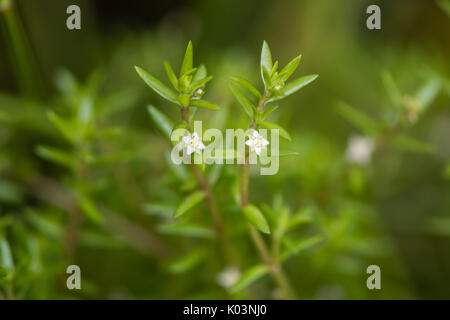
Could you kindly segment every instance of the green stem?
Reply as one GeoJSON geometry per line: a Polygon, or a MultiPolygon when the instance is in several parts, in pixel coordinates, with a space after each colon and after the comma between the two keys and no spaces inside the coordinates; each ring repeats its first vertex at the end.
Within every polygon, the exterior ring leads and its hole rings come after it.
{"type": "Polygon", "coordinates": [[[31,53],[32,52],[26,36],[24,28],[19,15],[17,11],[17,7],[13,0],[0,0],[0,13],[5,36],[14,73],[20,87],[23,93],[28,95],[35,96],[39,96],[39,84],[37,67],[31,53]]]}
{"type": "MultiPolygon", "coordinates": [[[[214,194],[213,194],[211,186],[208,181],[205,177],[202,172],[196,165],[192,163],[191,167],[197,182],[202,190],[206,195],[205,199],[209,210],[211,214],[215,228],[215,232],[218,239],[226,257],[229,262],[233,265],[238,266],[237,260],[230,245],[225,236],[224,231],[222,218],[219,210],[217,206],[214,194]]],[[[190,126],[189,117],[189,107],[185,107],[181,107],[182,120],[187,122],[189,131],[191,130],[190,126]]]]}
{"type": "MultiPolygon", "coordinates": [[[[296,296],[280,265],[275,256],[271,254],[263,238],[256,228],[247,221],[247,228],[253,243],[257,249],[258,253],[263,261],[267,266],[271,274],[279,287],[282,291],[286,299],[296,299],[296,296]]],[[[241,208],[243,208],[249,204],[248,196],[249,184],[249,159],[248,148],[245,155],[245,162],[241,166],[240,180],[241,192],[241,208]]],[[[258,112],[263,112],[265,103],[268,101],[269,96],[266,92],[259,102],[257,108],[258,112]]],[[[256,129],[256,125],[255,121],[252,121],[251,128],[256,129]]]]}

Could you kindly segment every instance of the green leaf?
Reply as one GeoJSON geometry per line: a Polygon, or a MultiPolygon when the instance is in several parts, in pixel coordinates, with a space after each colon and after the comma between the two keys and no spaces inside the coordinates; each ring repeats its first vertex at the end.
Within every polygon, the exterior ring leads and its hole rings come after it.
{"type": "Polygon", "coordinates": [[[250,82],[243,78],[238,76],[234,76],[236,77],[232,77],[232,80],[239,84],[241,86],[246,89],[252,94],[256,97],[260,99],[262,98],[262,95],[260,93],[250,82]]]}
{"type": "Polygon", "coordinates": [[[267,121],[260,121],[256,122],[261,126],[271,130],[276,129],[280,130],[279,131],[280,136],[290,141],[292,140],[288,132],[283,128],[279,125],[275,123],[267,121]]]}
{"type": "Polygon", "coordinates": [[[175,89],[178,89],[178,81],[177,77],[174,72],[170,64],[166,61],[164,61],[164,66],[169,79],[175,89]]]}
{"type": "Polygon", "coordinates": [[[164,234],[184,236],[198,238],[214,238],[214,234],[213,230],[206,228],[202,226],[192,225],[165,224],[157,225],[158,232],[164,234]]]}
{"type": "Polygon", "coordinates": [[[235,98],[236,98],[250,118],[253,118],[253,114],[256,109],[254,105],[247,99],[245,95],[241,92],[239,88],[230,83],[229,86],[230,89],[235,98]]]}
{"type": "Polygon", "coordinates": [[[380,130],[378,123],[362,112],[357,109],[346,104],[341,102],[336,106],[336,111],[343,117],[350,122],[359,129],[365,133],[370,136],[374,136],[378,134],[380,130]]]}
{"type": "Polygon", "coordinates": [[[260,210],[255,206],[251,204],[249,204],[243,208],[243,212],[244,214],[250,222],[252,224],[259,230],[264,233],[270,234],[270,229],[266,219],[260,210]]]}
{"type": "Polygon", "coordinates": [[[48,111],[47,114],[48,119],[52,122],[52,123],[60,132],[65,138],[71,142],[75,142],[77,139],[76,134],[76,130],[74,130],[73,125],[67,121],[61,118],[56,114],[52,111],[48,111]]]}
{"type": "Polygon", "coordinates": [[[177,274],[181,274],[191,270],[199,264],[205,257],[205,251],[202,249],[198,249],[189,253],[183,257],[172,262],[168,267],[169,271],[172,273],[177,274]]]}
{"type": "Polygon", "coordinates": [[[269,75],[270,75],[270,78],[274,78],[273,77],[276,72],[278,68],[279,63],[278,61],[274,61],[276,62],[274,63],[269,75]]]}
{"type": "Polygon", "coordinates": [[[204,64],[201,64],[198,68],[196,72],[193,76],[192,81],[194,83],[205,78],[206,78],[207,74],[207,70],[204,64]]]}
{"type": "Polygon", "coordinates": [[[319,76],[315,74],[313,75],[309,75],[298,78],[292,81],[287,83],[284,87],[280,89],[278,95],[275,96],[269,99],[268,102],[276,101],[284,98],[296,92],[313,81],[319,76]]]}
{"type": "Polygon", "coordinates": [[[79,201],[79,204],[82,211],[86,216],[86,217],[94,223],[99,224],[103,223],[103,218],[95,205],[86,195],[81,194],[80,193],[78,197],[79,201]]]}
{"type": "Polygon", "coordinates": [[[48,146],[38,145],[35,150],[36,154],[44,159],[45,159],[54,163],[65,166],[69,168],[74,168],[76,164],[76,162],[73,156],[73,155],[67,153],[58,149],[54,148],[48,146]]]}
{"type": "Polygon", "coordinates": [[[193,93],[196,90],[200,88],[205,86],[206,84],[207,83],[213,79],[213,76],[209,76],[207,77],[197,81],[193,82],[189,88],[189,92],[193,93]]]}
{"type": "Polygon", "coordinates": [[[262,119],[264,119],[268,117],[271,113],[279,108],[279,106],[273,106],[269,108],[262,114],[262,119]]]}
{"type": "Polygon", "coordinates": [[[284,68],[283,68],[279,74],[279,78],[283,81],[287,81],[290,76],[294,73],[298,66],[300,62],[302,56],[300,55],[291,60],[284,68]]]}
{"type": "Polygon", "coordinates": [[[165,85],[157,79],[139,67],[135,66],[135,68],[139,76],[143,79],[145,83],[163,98],[176,104],[178,104],[177,95],[174,91],[165,85]]]}
{"type": "Polygon", "coordinates": [[[421,103],[422,110],[428,107],[434,100],[438,94],[441,89],[442,85],[441,81],[437,78],[431,78],[419,89],[416,95],[416,99],[421,103]]]}
{"type": "Polygon", "coordinates": [[[381,74],[382,80],[385,88],[394,106],[398,108],[402,106],[402,95],[395,82],[392,76],[387,70],[383,70],[381,74]]]}
{"type": "Polygon", "coordinates": [[[200,203],[204,199],[206,195],[205,192],[201,191],[197,191],[189,195],[181,202],[177,208],[174,213],[174,217],[177,218],[183,215],[184,214],[196,205],[200,203]]]}
{"type": "Polygon", "coordinates": [[[393,137],[391,142],[392,146],[393,146],[401,150],[414,152],[421,153],[430,153],[434,152],[434,150],[433,146],[429,144],[415,139],[404,135],[398,135],[394,137],[393,137]]]}
{"type": "Polygon", "coordinates": [[[13,273],[14,271],[14,263],[12,255],[10,246],[7,240],[2,236],[0,236],[0,266],[3,270],[5,272],[9,275],[13,273]]]}
{"type": "Polygon", "coordinates": [[[310,248],[323,241],[324,237],[321,235],[317,235],[306,239],[302,239],[297,241],[291,241],[286,238],[283,242],[288,248],[282,253],[281,261],[283,261],[283,262],[292,256],[297,254],[310,248]]]}
{"type": "Polygon", "coordinates": [[[243,272],[242,276],[240,278],[234,285],[230,287],[229,291],[233,294],[243,290],[259,279],[265,275],[269,272],[269,270],[267,266],[263,264],[259,264],[252,267],[243,272]]]}
{"type": "Polygon", "coordinates": [[[176,208],[176,206],[170,204],[160,203],[147,203],[142,206],[142,210],[147,214],[152,215],[167,217],[171,217],[176,208]]]}
{"type": "Polygon", "coordinates": [[[272,57],[269,46],[266,41],[263,41],[263,43],[261,53],[261,59],[260,63],[261,67],[261,76],[264,83],[266,87],[268,87],[269,83],[266,83],[266,78],[264,75],[264,68],[268,74],[271,71],[273,67],[272,62],[272,57]]]}
{"type": "Polygon", "coordinates": [[[193,68],[193,48],[192,43],[193,42],[189,41],[185,54],[180,72],[180,77],[186,74],[187,72],[193,68]]]}
{"type": "Polygon", "coordinates": [[[219,110],[220,108],[218,105],[208,101],[202,100],[191,100],[190,102],[190,106],[198,107],[203,108],[214,110],[219,110]]]}
{"type": "Polygon", "coordinates": [[[147,109],[150,115],[150,116],[157,127],[166,138],[170,140],[172,131],[174,126],[171,120],[168,118],[162,113],[152,105],[148,105],[147,109]]]}

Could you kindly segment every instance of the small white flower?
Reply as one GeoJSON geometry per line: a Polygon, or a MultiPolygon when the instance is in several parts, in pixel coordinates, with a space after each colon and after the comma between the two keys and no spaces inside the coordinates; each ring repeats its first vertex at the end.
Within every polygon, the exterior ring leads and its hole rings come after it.
{"type": "Polygon", "coordinates": [[[267,146],[270,143],[265,139],[255,130],[254,129],[253,133],[245,143],[246,145],[250,147],[251,151],[255,151],[257,155],[260,155],[262,148],[267,146]]]}
{"type": "Polygon", "coordinates": [[[200,154],[200,150],[205,149],[205,147],[201,140],[200,140],[198,135],[195,131],[192,135],[187,135],[182,138],[182,140],[185,144],[187,147],[187,154],[189,155],[193,153],[195,150],[195,152],[200,154]]]}
{"type": "Polygon", "coordinates": [[[363,165],[367,164],[370,162],[373,150],[374,150],[374,142],[371,138],[365,137],[358,135],[354,135],[349,138],[348,143],[346,154],[347,161],[351,163],[357,163],[363,165]]]}
{"type": "Polygon", "coordinates": [[[280,90],[281,89],[281,85],[277,85],[273,88],[276,90],[280,90]]]}
{"type": "Polygon", "coordinates": [[[195,96],[199,96],[203,94],[203,90],[200,88],[196,90],[194,94],[195,96]]]}
{"type": "Polygon", "coordinates": [[[241,274],[238,268],[233,266],[227,266],[222,272],[217,275],[216,279],[219,285],[225,288],[228,288],[235,284],[239,279],[241,275],[241,274]]]}

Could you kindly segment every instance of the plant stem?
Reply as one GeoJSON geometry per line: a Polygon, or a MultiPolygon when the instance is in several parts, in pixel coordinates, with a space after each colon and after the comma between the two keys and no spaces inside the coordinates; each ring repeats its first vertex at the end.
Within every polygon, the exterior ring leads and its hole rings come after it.
{"type": "MultiPolygon", "coordinates": [[[[250,234],[252,240],[261,258],[266,265],[280,288],[283,292],[286,299],[296,299],[295,294],[288,281],[279,263],[274,258],[270,253],[265,242],[261,235],[254,226],[247,222],[247,227],[250,234]]],[[[241,206],[242,208],[248,205],[248,197],[249,175],[248,154],[246,154],[245,163],[241,167],[241,206]]]]}
{"type": "MultiPolygon", "coordinates": [[[[202,190],[206,195],[205,199],[209,210],[211,214],[215,228],[215,232],[218,239],[222,248],[227,259],[231,264],[236,266],[238,265],[237,260],[230,245],[225,236],[224,232],[223,223],[220,212],[217,206],[214,194],[213,194],[211,186],[200,169],[196,165],[192,163],[191,167],[197,182],[202,190]]],[[[181,107],[182,120],[186,121],[188,125],[189,131],[191,130],[190,126],[189,117],[189,107],[185,107],[181,107]]]]}
{"type": "Polygon", "coordinates": [[[41,85],[42,83],[39,79],[38,74],[38,70],[28,41],[16,5],[13,0],[0,0],[0,14],[3,21],[4,31],[8,50],[13,67],[13,71],[20,88],[24,94],[35,96],[39,96],[39,92],[42,91],[41,85]]]}
{"type": "MultiPolygon", "coordinates": [[[[273,277],[282,291],[286,299],[296,299],[296,296],[275,256],[271,254],[263,238],[256,228],[247,221],[247,228],[250,234],[250,236],[261,258],[268,268],[273,277]]],[[[247,148],[245,155],[245,159],[244,164],[241,165],[240,179],[241,193],[241,208],[243,208],[249,204],[248,196],[249,184],[249,154],[247,148]]],[[[259,102],[257,108],[257,112],[263,112],[265,104],[270,96],[266,92],[259,102]]],[[[256,125],[255,121],[252,121],[251,128],[256,130],[256,125]]]]}

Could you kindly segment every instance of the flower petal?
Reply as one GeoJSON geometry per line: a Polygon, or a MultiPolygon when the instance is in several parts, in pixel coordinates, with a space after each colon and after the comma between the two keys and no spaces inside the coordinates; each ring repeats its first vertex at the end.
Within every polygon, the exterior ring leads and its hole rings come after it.
{"type": "Polygon", "coordinates": [[[183,136],[182,141],[187,144],[189,144],[191,139],[191,136],[187,135],[185,136],[183,136]]]}
{"type": "Polygon", "coordinates": [[[255,147],[255,149],[254,149],[257,155],[260,155],[262,149],[260,148],[262,147],[257,146],[259,147],[255,147]]]}
{"type": "Polygon", "coordinates": [[[252,139],[247,140],[245,143],[247,146],[253,147],[254,145],[254,140],[252,139]]]}
{"type": "Polygon", "coordinates": [[[194,152],[194,148],[192,148],[189,144],[187,147],[187,154],[189,155],[193,153],[194,152]]]}

